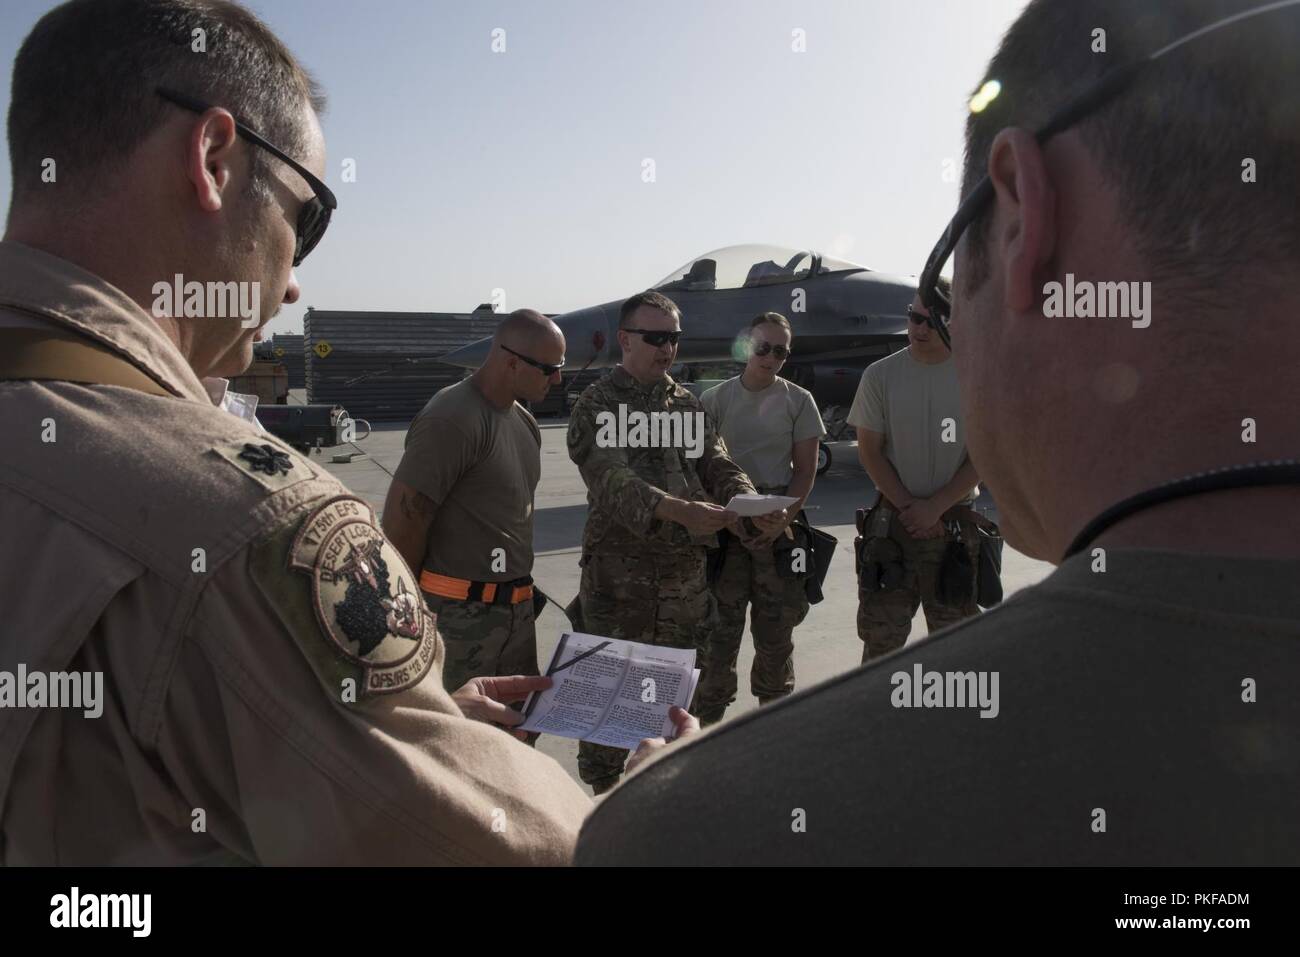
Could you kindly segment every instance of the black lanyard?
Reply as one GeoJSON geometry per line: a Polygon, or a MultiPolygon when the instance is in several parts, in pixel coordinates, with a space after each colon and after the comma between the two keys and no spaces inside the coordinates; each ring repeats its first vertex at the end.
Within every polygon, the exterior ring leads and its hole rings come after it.
{"type": "Polygon", "coordinates": [[[1196,474],[1162,484],[1116,503],[1090,521],[1076,537],[1063,557],[1062,562],[1083,550],[1104,531],[1119,521],[1141,510],[1179,498],[1203,493],[1255,486],[1300,485],[1300,461],[1292,459],[1230,466],[1196,474]]]}

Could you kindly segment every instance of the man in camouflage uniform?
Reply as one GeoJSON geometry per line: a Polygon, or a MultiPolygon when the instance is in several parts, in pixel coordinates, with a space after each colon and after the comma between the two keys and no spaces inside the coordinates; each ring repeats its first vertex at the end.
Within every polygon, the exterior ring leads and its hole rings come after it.
{"type": "MultiPolygon", "coordinates": [[[[591,634],[695,650],[701,666],[717,610],[706,581],[706,549],[717,545],[716,532],[737,518],[709,499],[725,503],[735,494],[755,492],[751,482],[733,461],[705,415],[697,398],[667,375],[676,356],[681,314],[670,298],[648,291],[626,300],[620,311],[619,336],[623,363],[584,391],[573,411],[568,436],[569,452],[588,488],[589,513],[584,532],[581,585],[573,616],[575,627],[591,634]],[[607,423],[627,415],[678,412],[700,424],[699,442],[693,447],[635,447],[635,439],[624,444],[607,423]]],[[[627,750],[583,742],[579,743],[579,776],[599,794],[615,786],[623,772],[627,750]]],[[[764,533],[785,522],[784,511],[754,522],[764,533]]]]}
{"type": "MultiPolygon", "coordinates": [[[[720,722],[738,692],[737,662],[748,614],[755,653],[750,674],[750,691],[762,706],[793,693],[795,686],[793,629],[803,621],[810,607],[806,593],[807,571],[800,573],[789,549],[798,542],[789,528],[747,541],[728,534],[712,588],[719,610],[719,627],[711,637],[704,670],[708,679],[698,686],[696,710],[702,726],[720,722]],[[782,543],[780,557],[773,547],[777,539],[782,543]]],[[[818,440],[826,432],[812,394],[779,375],[792,343],[791,327],[786,317],[771,312],[758,315],[751,324],[746,367],[742,374],[701,394],[701,402],[736,460],[762,493],[789,496],[797,500],[787,511],[798,516],[815,483],[818,440]]]]}

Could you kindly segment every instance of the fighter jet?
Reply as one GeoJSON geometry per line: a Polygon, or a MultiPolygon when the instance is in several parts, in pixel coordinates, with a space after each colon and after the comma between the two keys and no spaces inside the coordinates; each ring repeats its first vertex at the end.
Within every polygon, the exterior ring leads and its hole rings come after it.
{"type": "MultiPolygon", "coordinates": [[[[745,361],[744,347],[751,321],[761,312],[776,311],[790,320],[794,335],[792,356],[781,374],[812,391],[821,408],[850,405],[863,367],[906,344],[906,311],[916,290],[915,280],[873,271],[865,267],[815,252],[768,245],[750,244],[726,247],[698,256],[650,287],[666,295],[681,308],[683,333],[677,361],[688,364],[745,361]]],[[[621,298],[554,317],[567,340],[566,373],[614,366],[621,358],[616,335],[621,298]]],[[[482,339],[445,355],[439,362],[476,369],[487,355],[490,339],[482,339]]]]}
{"type": "MultiPolygon", "coordinates": [[[[747,243],[715,250],[692,260],[650,287],[670,297],[681,309],[683,334],[677,355],[678,363],[745,362],[749,325],[760,312],[778,312],[790,321],[793,332],[792,356],[780,374],[813,393],[832,440],[852,438],[852,431],[844,422],[865,366],[906,345],[907,308],[916,292],[916,280],[890,275],[813,251],[747,243]]],[[[620,299],[553,317],[566,336],[566,373],[615,366],[621,358],[616,336],[620,299]]],[[[485,338],[442,356],[438,361],[471,369],[480,366],[487,354],[491,339],[485,338]]],[[[818,472],[823,473],[831,464],[831,449],[823,442],[819,449],[818,472]]]]}

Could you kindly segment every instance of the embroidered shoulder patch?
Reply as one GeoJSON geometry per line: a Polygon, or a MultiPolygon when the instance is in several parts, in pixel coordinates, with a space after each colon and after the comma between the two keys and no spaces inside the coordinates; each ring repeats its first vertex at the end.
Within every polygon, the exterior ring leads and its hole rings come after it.
{"type": "Polygon", "coordinates": [[[304,520],[289,550],[289,568],[311,575],[312,600],[317,621],[340,655],[361,669],[365,694],[396,693],[415,686],[428,672],[435,660],[438,644],[434,616],[428,611],[403,559],[384,536],[368,503],[351,496],[338,496],[323,503],[304,520]]]}

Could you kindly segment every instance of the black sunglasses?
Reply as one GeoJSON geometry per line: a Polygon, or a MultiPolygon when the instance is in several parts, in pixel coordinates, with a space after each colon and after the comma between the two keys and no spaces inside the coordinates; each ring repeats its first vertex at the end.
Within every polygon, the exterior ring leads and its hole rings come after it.
{"type": "MultiPolygon", "coordinates": [[[[297,267],[315,247],[323,236],[329,223],[332,211],[338,207],[336,197],[328,187],[313,174],[254,130],[236,119],[235,123],[238,134],[280,159],[297,172],[311,187],[315,195],[304,204],[298,216],[293,266],[297,267]]],[[[182,108],[201,114],[212,108],[211,104],[159,86],[155,91],[162,98],[182,108]]]]}
{"type": "Polygon", "coordinates": [[[772,352],[778,359],[784,360],[791,354],[790,350],[785,346],[781,344],[774,344],[764,341],[753,349],[753,354],[757,356],[765,356],[772,352]]]}
{"type": "Polygon", "coordinates": [[[915,310],[909,305],[907,309],[907,313],[909,320],[913,323],[918,325],[927,323],[930,317],[915,310]]]}
{"type": "Polygon", "coordinates": [[[522,354],[502,344],[501,349],[520,359],[529,365],[541,371],[549,377],[562,370],[565,363],[563,358],[559,364],[551,364],[543,363],[528,356],[522,354]]]}
{"type": "Polygon", "coordinates": [[[667,344],[677,345],[683,333],[679,331],[648,330],[628,328],[620,330],[631,333],[640,334],[644,342],[656,348],[667,344]]]}
{"type": "MultiPolygon", "coordinates": [[[[1235,14],[1198,29],[1170,43],[1144,58],[1116,69],[1097,81],[1050,118],[1034,136],[1040,145],[1101,107],[1132,84],[1143,71],[1162,57],[1188,42],[1236,22],[1278,9],[1295,6],[1300,0],[1280,0],[1275,2],[1235,14]]],[[[995,192],[987,173],[961,204],[928,259],[920,276],[918,294],[929,313],[928,322],[950,350],[951,344],[948,326],[951,315],[951,299],[938,288],[938,281],[941,271],[951,257],[962,234],[979,215],[995,192]]]]}

